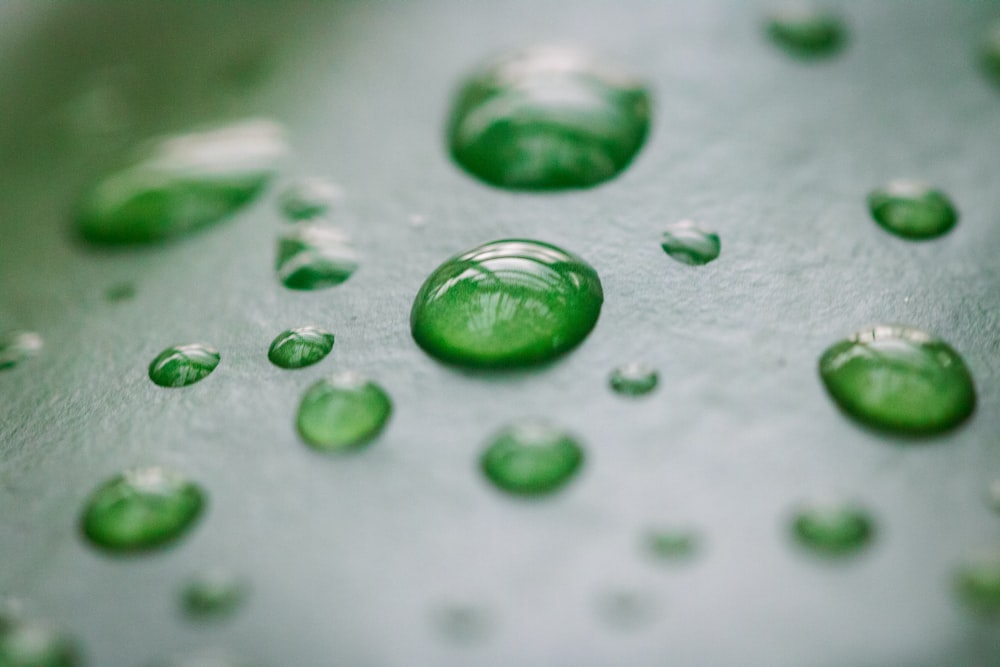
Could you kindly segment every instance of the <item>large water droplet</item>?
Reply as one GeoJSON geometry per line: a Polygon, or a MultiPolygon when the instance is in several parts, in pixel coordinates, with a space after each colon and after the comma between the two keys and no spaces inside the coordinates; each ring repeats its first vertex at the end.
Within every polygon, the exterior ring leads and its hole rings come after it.
{"type": "Polygon", "coordinates": [[[289,220],[306,220],[318,217],[326,214],[331,206],[342,194],[341,188],[330,182],[319,178],[306,178],[292,184],[282,192],[279,198],[279,208],[289,220]]]}
{"type": "Polygon", "coordinates": [[[358,449],[369,443],[379,435],[391,416],[392,406],[390,398],[379,385],[353,372],[345,372],[337,375],[328,380],[321,380],[310,387],[303,397],[297,414],[296,425],[299,433],[305,442],[315,449],[326,451],[344,451],[358,449]]]}
{"type": "Polygon", "coordinates": [[[279,278],[285,286],[291,289],[308,291],[328,288],[345,282],[358,269],[358,261],[347,236],[343,232],[320,221],[301,222],[287,227],[279,235],[276,268],[279,278]]]}
{"type": "Polygon", "coordinates": [[[307,326],[284,331],[275,338],[268,351],[268,358],[273,364],[286,369],[296,369],[306,367],[318,362],[327,356],[334,347],[334,335],[318,327],[312,326],[307,326]]]}
{"type": "Polygon", "coordinates": [[[473,73],[463,84],[455,100],[449,126],[450,151],[457,163],[471,174],[492,185],[519,190],[550,190],[591,187],[615,176],[627,166],[643,144],[649,128],[651,100],[645,87],[631,76],[588,55],[574,50],[548,46],[519,51],[490,63],[473,73]]]}
{"type": "Polygon", "coordinates": [[[966,607],[975,612],[986,615],[1000,615],[1000,549],[996,549],[968,557],[955,571],[954,582],[957,596],[966,607]]]}
{"type": "Polygon", "coordinates": [[[572,435],[545,423],[536,421],[525,421],[507,427],[494,436],[491,443],[481,456],[480,465],[487,478],[502,490],[515,495],[536,496],[550,493],[559,489],[577,473],[584,460],[584,451],[572,435]]]}
{"type": "Polygon", "coordinates": [[[966,419],[974,411],[976,396],[972,379],[961,357],[946,343],[922,331],[902,326],[877,326],[835,344],[825,351],[819,362],[820,375],[829,393],[843,410],[856,419],[871,426],[897,432],[919,434],[939,432],[954,427],[966,419]]]}
{"type": "Polygon", "coordinates": [[[653,391],[658,383],[658,372],[645,364],[632,362],[625,364],[615,369],[610,376],[609,384],[613,391],[619,394],[631,396],[638,396],[647,394],[653,391]]]}
{"type": "Polygon", "coordinates": [[[177,540],[193,526],[205,504],[204,494],[200,487],[177,474],[158,467],[149,467],[125,472],[100,485],[87,500],[81,520],[82,532],[93,544],[105,550],[117,552],[137,552],[165,546],[177,540]]]}
{"type": "Polygon", "coordinates": [[[869,543],[874,532],[874,522],[866,510],[849,503],[837,500],[817,500],[799,508],[795,514],[791,527],[793,535],[800,544],[816,553],[832,556],[845,555],[856,552],[869,543]]]}
{"type": "Polygon", "coordinates": [[[805,59],[817,59],[831,56],[839,51],[846,41],[847,29],[842,19],[830,11],[809,3],[799,3],[786,6],[773,12],[767,20],[767,32],[773,42],[792,56],[805,59]]]}
{"type": "Polygon", "coordinates": [[[206,345],[196,343],[171,347],[160,353],[151,363],[149,367],[149,377],[156,384],[162,387],[183,387],[196,383],[210,374],[218,365],[220,361],[220,355],[216,350],[206,345]]]}
{"type": "Polygon", "coordinates": [[[11,619],[0,625],[0,667],[75,667],[83,663],[74,641],[54,627],[45,622],[23,619],[11,619]]]}
{"type": "Polygon", "coordinates": [[[181,593],[182,608],[187,616],[195,620],[214,619],[229,616],[241,607],[247,597],[249,586],[247,579],[226,570],[210,570],[201,573],[186,584],[181,593]]]}
{"type": "Polygon", "coordinates": [[[603,300],[601,283],[594,269],[581,259],[557,247],[536,241],[505,240],[485,244],[448,260],[436,269],[424,283],[416,297],[411,312],[411,327],[414,340],[429,354],[443,361],[471,367],[523,367],[552,359],[581,343],[596,324],[603,300]]]}
{"type": "Polygon", "coordinates": [[[948,232],[956,224],[958,217],[957,211],[947,195],[927,184],[906,180],[895,180],[873,191],[868,197],[868,205],[874,219],[881,227],[898,236],[914,240],[935,238],[948,232]]]}
{"type": "Polygon", "coordinates": [[[0,370],[11,368],[23,361],[38,354],[44,344],[39,334],[31,332],[11,332],[0,336],[0,370]]]}
{"type": "Polygon", "coordinates": [[[280,126],[268,121],[246,121],[218,129],[171,137],[154,144],[144,158],[100,181],[83,199],[78,216],[79,230],[88,241],[103,244],[134,244],[155,242],[186,234],[198,228],[218,222],[230,216],[257,196],[273,176],[276,163],[286,150],[280,126]]]}
{"type": "Polygon", "coordinates": [[[702,228],[692,221],[681,221],[666,228],[661,237],[661,246],[668,255],[679,262],[690,265],[704,265],[716,259],[720,255],[721,245],[719,236],[702,228]]]}

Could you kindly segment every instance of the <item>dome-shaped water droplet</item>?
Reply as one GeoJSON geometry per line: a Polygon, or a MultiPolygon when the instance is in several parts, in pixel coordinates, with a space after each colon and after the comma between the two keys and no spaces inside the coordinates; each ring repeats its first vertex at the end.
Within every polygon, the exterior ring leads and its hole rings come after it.
{"type": "Polygon", "coordinates": [[[644,537],[644,546],[647,552],[656,559],[664,562],[668,561],[675,562],[690,560],[696,554],[699,549],[700,538],[697,532],[693,529],[681,527],[673,528],[657,528],[648,531],[644,537]]]}
{"type": "Polygon", "coordinates": [[[812,551],[823,555],[834,556],[847,555],[858,551],[869,543],[874,533],[874,521],[865,509],[846,502],[833,499],[815,500],[797,509],[791,525],[793,535],[800,544],[812,551]]]}
{"type": "Polygon", "coordinates": [[[481,456],[480,465],[487,478],[500,489],[511,494],[526,496],[536,496],[550,493],[562,487],[577,473],[584,460],[584,451],[572,435],[545,423],[536,421],[525,421],[507,427],[494,436],[490,444],[481,456]]]}
{"type": "Polygon", "coordinates": [[[245,578],[226,570],[210,570],[201,573],[187,583],[181,593],[182,608],[187,616],[193,620],[212,619],[230,616],[242,606],[249,591],[249,583],[245,578]]]}
{"type": "Polygon", "coordinates": [[[338,186],[328,181],[318,178],[306,178],[293,183],[284,190],[279,197],[279,207],[287,219],[294,221],[312,219],[326,214],[333,203],[342,196],[342,191],[338,186]]]}
{"type": "Polygon", "coordinates": [[[345,451],[358,449],[368,444],[380,434],[391,416],[392,406],[390,398],[379,385],[353,372],[344,372],[326,380],[321,380],[310,387],[303,397],[298,410],[296,425],[299,433],[305,442],[315,449],[325,451],[345,451]]]}
{"type": "Polygon", "coordinates": [[[151,363],[149,367],[149,377],[156,384],[162,387],[183,387],[196,383],[210,374],[218,365],[220,361],[220,355],[216,350],[206,345],[197,343],[171,347],[160,353],[151,363]]]}
{"type": "Polygon", "coordinates": [[[986,551],[970,556],[956,568],[954,579],[955,590],[960,601],[969,609],[980,614],[993,616],[1000,615],[1000,548],[996,548],[991,551],[986,551]]]}
{"type": "Polygon", "coordinates": [[[720,256],[721,242],[719,237],[716,233],[707,231],[691,221],[681,221],[666,228],[661,237],[661,246],[668,255],[679,262],[690,265],[705,265],[720,256]]]}
{"type": "Polygon", "coordinates": [[[792,56],[804,59],[816,59],[828,57],[837,53],[846,42],[847,30],[843,20],[836,14],[815,4],[803,2],[789,4],[772,12],[767,20],[767,32],[774,43],[792,56]]]}
{"type": "Polygon", "coordinates": [[[38,354],[43,346],[43,341],[39,334],[31,332],[10,332],[0,336],[0,370],[11,368],[23,361],[38,354]]]}
{"type": "Polygon", "coordinates": [[[358,267],[357,259],[347,236],[343,232],[320,221],[315,220],[287,226],[279,236],[276,268],[280,281],[290,289],[307,291],[323,289],[338,285],[348,280],[358,267]]]}
{"type": "Polygon", "coordinates": [[[656,370],[644,364],[634,362],[621,365],[613,371],[610,377],[609,384],[613,391],[619,394],[630,396],[638,396],[647,394],[653,391],[658,383],[658,374],[656,370]]]}
{"type": "Polygon", "coordinates": [[[947,195],[929,185],[915,181],[905,180],[894,180],[870,193],[868,197],[868,204],[872,217],[881,227],[898,236],[914,240],[935,238],[944,234],[953,228],[958,219],[957,211],[947,195]]]}
{"type": "Polygon", "coordinates": [[[980,59],[983,69],[986,74],[995,84],[1000,85],[1000,20],[992,25],[988,31],[980,49],[980,59]]]}
{"type": "Polygon", "coordinates": [[[334,344],[334,334],[312,325],[284,331],[275,338],[268,351],[268,358],[274,365],[287,369],[296,369],[306,367],[321,361],[332,351],[334,344]]]}

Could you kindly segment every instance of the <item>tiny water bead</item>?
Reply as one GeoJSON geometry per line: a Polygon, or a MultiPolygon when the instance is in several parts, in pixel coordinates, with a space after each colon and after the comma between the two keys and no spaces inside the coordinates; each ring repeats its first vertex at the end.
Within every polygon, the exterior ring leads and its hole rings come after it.
{"type": "Polygon", "coordinates": [[[334,347],[334,334],[312,325],[284,331],[275,338],[268,351],[268,358],[275,365],[285,369],[297,369],[309,366],[320,361],[328,355],[334,347]]]}
{"type": "Polygon", "coordinates": [[[342,284],[358,269],[358,261],[348,238],[343,232],[320,221],[302,222],[286,227],[279,236],[276,269],[279,278],[286,288],[304,291],[320,290],[342,284]]]}
{"type": "Polygon", "coordinates": [[[280,209],[287,219],[294,221],[312,219],[326,214],[331,206],[342,194],[341,189],[331,182],[318,178],[307,178],[295,182],[284,190],[279,197],[278,204],[280,209]]]}
{"type": "Polygon", "coordinates": [[[980,614],[992,616],[1000,615],[1000,548],[994,550],[972,555],[957,567],[954,576],[954,585],[958,599],[969,609],[980,614]]]}
{"type": "Polygon", "coordinates": [[[657,386],[659,377],[656,370],[644,364],[634,362],[621,365],[613,371],[609,380],[610,387],[618,394],[630,396],[640,396],[652,392],[657,386]]]}
{"type": "Polygon", "coordinates": [[[410,317],[412,337],[424,351],[442,361],[464,366],[484,368],[524,367],[551,360],[581,343],[595,326],[603,303],[603,291],[596,271],[582,259],[552,245],[532,240],[503,240],[485,244],[447,260],[428,277],[415,298],[410,317]]]}
{"type": "Polygon", "coordinates": [[[689,560],[699,551],[700,536],[695,530],[687,528],[656,528],[647,532],[643,540],[643,545],[648,554],[660,561],[684,561],[689,560]]]}
{"type": "Polygon", "coordinates": [[[874,521],[866,510],[849,503],[835,500],[818,500],[799,508],[796,512],[791,525],[792,534],[799,544],[816,553],[832,556],[847,555],[858,551],[869,543],[874,533],[874,521]]]}
{"type": "Polygon", "coordinates": [[[314,449],[330,452],[336,452],[360,449],[375,439],[385,427],[392,413],[392,403],[386,392],[377,384],[354,372],[343,372],[327,380],[321,380],[310,387],[301,400],[296,419],[297,430],[304,441],[314,449]]]}
{"type": "Polygon", "coordinates": [[[651,102],[647,88],[632,76],[585,53],[563,47],[543,46],[519,51],[500,58],[475,71],[461,87],[455,99],[448,128],[449,147],[454,160],[469,173],[491,185],[517,190],[554,190],[591,187],[618,175],[632,160],[645,141],[650,124],[651,102]]]}
{"type": "Polygon", "coordinates": [[[149,367],[149,377],[156,384],[162,387],[184,387],[198,382],[213,372],[220,362],[220,355],[216,350],[206,345],[197,343],[171,347],[160,353],[151,363],[149,367]]]}
{"type": "Polygon", "coordinates": [[[75,667],[83,664],[81,657],[75,642],[50,624],[40,621],[21,619],[5,620],[0,626],[0,667],[75,667]]]}
{"type": "Polygon", "coordinates": [[[960,355],[946,343],[922,331],[908,327],[884,325],[860,332],[833,345],[824,352],[819,363],[820,376],[829,394],[848,415],[870,426],[894,432],[913,434],[932,434],[953,428],[969,417],[975,409],[976,395],[972,378],[960,355]]]}
{"type": "Polygon", "coordinates": [[[95,546],[114,552],[138,552],[166,546],[180,538],[193,526],[206,504],[205,495],[201,488],[178,474],[159,467],[148,467],[125,472],[108,480],[95,490],[86,503],[81,522],[83,533],[95,546]]]}
{"type": "Polygon", "coordinates": [[[946,194],[930,185],[916,181],[899,179],[892,181],[870,193],[868,197],[868,204],[872,217],[884,229],[898,236],[913,240],[929,239],[941,236],[953,228],[959,218],[956,208],[946,194]]]}
{"type": "Polygon", "coordinates": [[[511,494],[523,496],[538,496],[556,491],[573,478],[580,468],[584,459],[584,451],[573,436],[544,422],[531,420],[509,426],[496,434],[480,458],[481,469],[488,479],[500,489],[511,494]]]}
{"type": "Polygon", "coordinates": [[[157,242],[185,235],[199,228],[220,222],[254,200],[273,177],[277,163],[286,150],[282,128],[270,121],[251,120],[212,130],[176,136],[161,140],[150,148],[147,156],[127,167],[106,177],[87,193],[80,205],[77,221],[79,230],[85,239],[96,244],[141,244],[157,242]]]}
{"type": "Polygon", "coordinates": [[[199,574],[185,585],[181,593],[181,602],[183,611],[190,619],[197,620],[230,616],[242,606],[249,592],[249,583],[245,578],[225,570],[211,570],[199,574]]]}
{"type": "Polygon", "coordinates": [[[666,228],[661,237],[661,246],[667,255],[679,262],[690,265],[704,265],[714,260],[719,256],[721,249],[721,242],[719,237],[716,233],[707,231],[692,221],[681,221],[666,228]]]}
{"type": "Polygon", "coordinates": [[[767,20],[767,33],[773,42],[788,54],[801,59],[816,59],[829,57],[840,51],[846,41],[847,29],[842,19],[830,11],[816,5],[803,3],[789,5],[771,13],[767,20]]]}
{"type": "Polygon", "coordinates": [[[23,361],[38,354],[44,345],[40,335],[33,332],[15,331],[0,336],[0,371],[14,367],[23,361]]]}

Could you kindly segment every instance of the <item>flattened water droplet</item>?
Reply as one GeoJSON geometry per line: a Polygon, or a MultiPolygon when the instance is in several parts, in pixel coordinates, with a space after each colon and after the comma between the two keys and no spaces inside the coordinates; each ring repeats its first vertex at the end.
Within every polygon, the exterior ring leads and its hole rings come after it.
{"type": "Polygon", "coordinates": [[[615,369],[610,376],[609,384],[613,391],[619,394],[631,396],[638,396],[647,394],[653,391],[658,383],[658,374],[656,370],[644,364],[634,362],[623,365],[615,369]]]}
{"type": "Polygon", "coordinates": [[[306,367],[316,363],[324,358],[332,351],[335,339],[333,334],[318,327],[312,326],[306,326],[284,331],[275,338],[268,351],[268,358],[274,365],[287,369],[296,369],[306,367]]]}
{"type": "Polygon", "coordinates": [[[281,127],[269,121],[254,120],[242,122],[218,129],[171,137],[154,144],[145,158],[104,178],[85,196],[80,206],[77,222],[84,239],[99,244],[139,244],[156,242],[184,235],[227,218],[254,199],[272,178],[277,160],[286,152],[281,127]]]}
{"type": "Polygon", "coordinates": [[[473,73],[463,84],[456,97],[450,119],[448,137],[452,156],[462,168],[488,184],[516,190],[552,190],[590,187],[613,178],[630,163],[646,139],[650,120],[650,97],[644,85],[632,77],[584,53],[560,47],[546,46],[519,51],[490,63],[473,73]]]}
{"type": "Polygon", "coordinates": [[[279,198],[279,208],[289,220],[306,220],[318,217],[326,214],[333,203],[342,196],[342,190],[336,185],[321,178],[307,178],[295,182],[283,191],[279,198]]]}
{"type": "Polygon", "coordinates": [[[491,443],[481,455],[480,463],[482,471],[491,482],[505,492],[523,496],[538,496],[556,491],[574,477],[584,461],[584,451],[572,435],[543,422],[528,420],[506,427],[493,437],[491,443]]]}
{"type": "Polygon", "coordinates": [[[816,59],[829,57],[840,51],[846,41],[847,29],[842,19],[830,11],[809,3],[799,3],[786,6],[772,13],[767,20],[767,32],[773,42],[792,56],[804,59],[816,59]]]}
{"type": "Polygon", "coordinates": [[[915,434],[931,434],[955,427],[971,415],[977,402],[972,378],[961,357],[946,343],[922,331],[902,326],[878,326],[873,329],[863,331],[828,348],[819,361],[819,372],[828,392],[843,410],[856,419],[871,426],[895,432],[915,434]]]}
{"type": "Polygon", "coordinates": [[[302,222],[286,227],[279,237],[276,267],[279,278],[285,286],[291,289],[307,291],[323,289],[338,285],[348,280],[358,267],[356,256],[350,245],[348,237],[341,231],[318,221],[302,222]]]}
{"type": "Polygon", "coordinates": [[[852,504],[837,500],[817,500],[801,507],[796,512],[791,525],[792,534],[800,544],[814,552],[828,556],[841,556],[857,552],[869,543],[874,533],[874,522],[867,511],[852,504]]]}
{"type": "Polygon", "coordinates": [[[550,360],[581,343],[596,324],[603,300],[601,283],[594,269],[581,259],[555,246],[529,240],[504,240],[485,244],[448,260],[436,269],[424,283],[416,297],[411,312],[412,337],[425,352],[443,361],[469,367],[496,368],[525,367],[550,360]]]}
{"type": "Polygon", "coordinates": [[[690,560],[698,550],[700,539],[698,534],[695,530],[687,528],[657,528],[647,532],[644,538],[644,546],[647,552],[658,560],[663,561],[683,561],[690,560]]]}
{"type": "Polygon", "coordinates": [[[107,290],[106,295],[107,300],[113,303],[117,303],[130,300],[134,298],[136,293],[135,286],[129,283],[122,283],[111,287],[107,290]]]}
{"type": "Polygon", "coordinates": [[[958,213],[947,195],[927,184],[908,180],[894,180],[870,193],[868,197],[868,203],[871,214],[876,222],[886,230],[898,236],[913,240],[929,239],[941,236],[953,228],[958,219],[958,213]]]}
{"type": "Polygon", "coordinates": [[[968,609],[979,614],[993,616],[1000,615],[1000,549],[993,550],[970,556],[955,570],[954,585],[958,598],[968,609]]]}
{"type": "Polygon", "coordinates": [[[980,61],[985,73],[995,84],[1000,85],[1000,21],[991,26],[980,48],[980,61]]]}
{"type": "Polygon", "coordinates": [[[379,385],[353,372],[344,372],[326,380],[321,380],[310,387],[302,398],[296,420],[297,429],[304,441],[313,448],[322,451],[345,451],[359,449],[373,441],[381,432],[391,416],[392,406],[390,398],[379,385]]]}
{"type": "Polygon", "coordinates": [[[198,382],[213,372],[220,362],[220,355],[215,349],[203,344],[196,343],[171,347],[160,353],[151,363],[149,367],[149,377],[156,384],[162,387],[184,387],[198,382]]]}
{"type": "Polygon", "coordinates": [[[205,504],[204,493],[200,487],[177,474],[158,467],[150,467],[127,471],[112,478],[98,487],[87,500],[81,520],[82,533],[96,546],[112,552],[138,552],[166,546],[176,541],[192,528],[205,504]]]}
{"type": "Polygon", "coordinates": [[[43,341],[39,334],[32,332],[10,332],[0,337],[0,370],[11,368],[23,361],[38,354],[43,346],[43,341]]]}
{"type": "Polygon", "coordinates": [[[79,652],[74,641],[54,627],[47,623],[39,621],[22,619],[13,619],[0,626],[0,667],[75,667],[82,664],[79,652]]]}
{"type": "Polygon", "coordinates": [[[230,616],[242,606],[249,591],[249,583],[245,578],[225,570],[210,570],[200,574],[187,583],[181,594],[182,607],[186,615],[193,620],[215,619],[230,616]]]}
{"type": "Polygon", "coordinates": [[[661,240],[661,246],[668,255],[679,262],[690,265],[705,265],[720,256],[721,242],[717,234],[705,230],[692,221],[681,221],[670,226],[664,231],[661,240]]]}

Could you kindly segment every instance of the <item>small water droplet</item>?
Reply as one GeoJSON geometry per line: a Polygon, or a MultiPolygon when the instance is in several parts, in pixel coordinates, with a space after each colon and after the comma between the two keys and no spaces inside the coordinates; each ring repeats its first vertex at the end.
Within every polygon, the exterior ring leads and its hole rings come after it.
{"type": "Polygon", "coordinates": [[[586,54],[567,48],[544,46],[512,53],[484,66],[470,76],[457,93],[449,125],[450,150],[457,163],[469,173],[487,183],[515,190],[552,190],[590,187],[613,178],[630,163],[646,139],[650,120],[650,97],[644,85],[625,73],[586,54]]]}
{"type": "Polygon", "coordinates": [[[644,538],[644,547],[649,554],[658,560],[665,562],[669,561],[674,562],[686,561],[691,559],[699,549],[700,537],[695,530],[687,528],[659,528],[648,531],[644,538]]]}
{"type": "Polygon", "coordinates": [[[705,265],[718,257],[721,249],[720,237],[715,233],[704,230],[694,222],[685,220],[669,226],[663,233],[661,239],[661,247],[672,258],[679,262],[690,265],[705,265]]]}
{"type": "Polygon", "coordinates": [[[48,623],[34,620],[20,619],[10,619],[0,627],[0,667],[73,667],[83,664],[76,644],[73,640],[48,623]]]}
{"type": "Polygon", "coordinates": [[[297,369],[309,366],[322,360],[332,351],[335,339],[333,334],[318,327],[312,326],[306,326],[284,331],[275,338],[268,351],[268,358],[274,365],[287,369],[297,369]]]}
{"type": "Polygon", "coordinates": [[[359,449],[371,442],[381,433],[391,416],[392,406],[390,398],[380,386],[357,373],[343,372],[327,380],[321,380],[310,387],[303,397],[298,410],[296,425],[299,433],[305,442],[315,449],[323,451],[345,451],[359,449]]]}
{"type": "Polygon", "coordinates": [[[11,368],[23,361],[38,354],[43,346],[43,341],[39,334],[32,332],[10,332],[0,337],[0,370],[11,368]]]}
{"type": "Polygon", "coordinates": [[[637,396],[649,394],[657,387],[659,377],[656,370],[644,364],[633,362],[620,366],[613,371],[610,377],[609,384],[613,391],[619,394],[630,396],[637,396]]]}
{"type": "Polygon", "coordinates": [[[798,3],[789,5],[772,12],[767,21],[767,32],[773,42],[792,56],[804,59],[817,59],[831,56],[840,51],[846,41],[847,29],[842,19],[830,11],[810,3],[798,3]]]}
{"type": "Polygon", "coordinates": [[[200,487],[177,474],[159,467],[148,467],[124,472],[101,484],[87,500],[81,520],[82,533],[96,546],[112,552],[138,552],[166,546],[176,541],[192,527],[205,506],[204,493],[200,487]]]}
{"type": "Polygon", "coordinates": [[[874,522],[867,511],[850,503],[834,499],[821,499],[809,503],[799,508],[794,515],[791,526],[792,534],[799,544],[816,553],[828,556],[841,556],[857,552],[869,543],[874,533],[874,522]]]}
{"type": "Polygon", "coordinates": [[[492,621],[490,614],[485,610],[476,606],[452,604],[435,610],[434,615],[435,624],[446,638],[456,643],[463,644],[479,643],[485,640],[491,631],[492,621]]]}
{"type": "Polygon", "coordinates": [[[216,570],[202,572],[186,584],[181,593],[181,602],[184,613],[193,620],[216,619],[230,616],[242,606],[249,592],[249,583],[245,578],[226,570],[216,570]]]}
{"type": "Polygon", "coordinates": [[[106,292],[106,296],[107,300],[113,303],[117,303],[130,300],[134,298],[136,293],[135,286],[129,283],[123,283],[110,287],[106,292]]]}
{"type": "Polygon", "coordinates": [[[280,280],[287,288],[305,291],[320,290],[338,285],[348,280],[358,267],[357,259],[347,236],[340,230],[315,220],[288,226],[279,236],[276,269],[280,280]]]}
{"type": "Polygon", "coordinates": [[[980,49],[980,61],[985,73],[995,84],[1000,85],[1000,22],[995,22],[988,31],[980,49]]]}
{"type": "Polygon", "coordinates": [[[326,214],[334,202],[342,196],[342,191],[340,187],[328,181],[318,178],[305,178],[294,183],[284,190],[279,198],[279,207],[285,216],[290,220],[306,220],[318,217],[326,214]]]}
{"type": "Polygon", "coordinates": [[[552,245],[529,240],[505,240],[485,244],[446,261],[427,278],[416,297],[411,312],[412,337],[424,351],[442,361],[470,367],[523,367],[551,360],[582,342],[596,324],[603,300],[601,283],[594,269],[580,258],[552,245]]]}
{"type": "Polygon", "coordinates": [[[874,219],[881,227],[898,236],[913,240],[929,239],[939,237],[953,228],[958,218],[957,211],[947,195],[927,184],[908,180],[894,180],[870,193],[868,199],[869,210],[874,219]]]}
{"type": "Polygon", "coordinates": [[[969,609],[979,614],[993,616],[1000,615],[1000,549],[995,549],[970,556],[956,568],[954,579],[955,590],[959,600],[969,609]]]}
{"type": "Polygon", "coordinates": [[[573,478],[583,464],[584,451],[573,436],[544,422],[529,420],[506,427],[494,436],[490,444],[481,455],[480,463],[482,471],[491,482],[505,492],[523,496],[538,496],[556,491],[573,478]]]}
{"type": "Polygon", "coordinates": [[[946,343],[922,331],[902,326],[877,326],[834,344],[824,352],[819,363],[820,376],[829,394],[846,413],[867,425],[895,432],[915,434],[931,434],[955,427],[971,415],[977,402],[972,378],[962,358],[946,343]]]}
{"type": "Polygon", "coordinates": [[[198,382],[213,372],[220,362],[220,355],[215,349],[203,344],[197,343],[170,347],[159,354],[151,363],[149,367],[149,377],[156,384],[162,387],[184,387],[198,382]]]}

